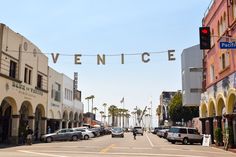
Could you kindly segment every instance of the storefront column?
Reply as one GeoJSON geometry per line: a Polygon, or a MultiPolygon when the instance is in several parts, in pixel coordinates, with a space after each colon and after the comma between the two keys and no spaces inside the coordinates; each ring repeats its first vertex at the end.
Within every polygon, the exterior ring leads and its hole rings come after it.
{"type": "Polygon", "coordinates": [[[59,129],[62,129],[62,120],[60,120],[59,123],[59,129]]]}
{"type": "Polygon", "coordinates": [[[206,121],[206,118],[202,118],[200,119],[202,126],[202,134],[206,134],[206,123],[205,125],[206,121]]]}
{"type": "Polygon", "coordinates": [[[18,136],[19,125],[20,115],[12,115],[12,128],[11,132],[10,143],[14,144],[18,144],[18,139],[19,141],[18,136]]]}
{"type": "Polygon", "coordinates": [[[212,143],[213,145],[214,143],[214,136],[213,123],[213,117],[209,117],[208,120],[209,118],[209,129],[211,137],[212,143]]]}
{"type": "Polygon", "coordinates": [[[68,120],[64,123],[66,124],[65,128],[68,128],[69,124],[69,120],[68,120]]]}

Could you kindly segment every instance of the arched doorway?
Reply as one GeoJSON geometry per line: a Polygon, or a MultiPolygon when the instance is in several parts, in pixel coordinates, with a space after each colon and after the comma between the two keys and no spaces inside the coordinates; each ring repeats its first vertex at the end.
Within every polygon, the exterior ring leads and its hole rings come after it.
{"type": "Polygon", "coordinates": [[[19,113],[20,113],[19,129],[18,132],[20,138],[21,136],[22,140],[25,136],[26,138],[26,128],[28,124],[32,129],[32,127],[31,125],[33,124],[30,124],[30,116],[32,116],[32,106],[30,102],[26,101],[24,101],[21,106],[19,113]]]}
{"type": "Polygon", "coordinates": [[[79,115],[79,126],[82,126],[83,124],[83,117],[81,113],[79,115]]]}
{"type": "Polygon", "coordinates": [[[12,108],[10,104],[5,100],[3,100],[0,107],[0,143],[8,143],[9,141],[9,137],[11,136],[11,132],[12,116],[11,118],[12,112],[12,108]]]}
{"type": "Polygon", "coordinates": [[[228,101],[227,105],[228,111],[227,110],[228,114],[234,115],[232,117],[232,121],[233,137],[233,144],[236,145],[236,115],[235,117],[236,111],[236,93],[234,92],[233,92],[229,94],[228,100],[227,103],[228,101]]]}
{"type": "Polygon", "coordinates": [[[68,126],[67,127],[68,116],[68,112],[66,111],[63,112],[63,117],[62,128],[67,128],[68,126]]]}
{"type": "Polygon", "coordinates": [[[39,138],[43,133],[44,125],[42,125],[42,118],[45,117],[45,111],[43,105],[39,104],[40,105],[37,105],[35,112],[35,123],[34,128],[35,140],[39,140],[41,138],[39,138]]]}
{"type": "Polygon", "coordinates": [[[72,128],[73,126],[73,112],[71,111],[69,115],[69,121],[70,119],[68,126],[68,128],[72,128]]]}
{"type": "Polygon", "coordinates": [[[74,127],[78,127],[78,119],[79,121],[78,117],[78,113],[76,112],[74,116],[74,127]]]}

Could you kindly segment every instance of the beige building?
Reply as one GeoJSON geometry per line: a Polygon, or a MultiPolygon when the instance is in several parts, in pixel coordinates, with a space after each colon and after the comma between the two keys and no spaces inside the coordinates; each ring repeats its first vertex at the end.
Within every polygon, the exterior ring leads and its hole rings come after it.
{"type": "Polygon", "coordinates": [[[31,42],[21,35],[13,31],[8,27],[3,24],[0,24],[0,85],[1,89],[0,96],[0,143],[8,143],[10,142],[17,143],[20,138],[23,134],[27,125],[29,125],[38,136],[45,133],[46,129],[46,109],[48,97],[48,58],[31,42]]]}

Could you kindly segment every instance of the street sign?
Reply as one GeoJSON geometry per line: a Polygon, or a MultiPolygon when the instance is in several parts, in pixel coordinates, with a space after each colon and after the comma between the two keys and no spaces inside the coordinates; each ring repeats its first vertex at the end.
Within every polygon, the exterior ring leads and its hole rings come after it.
{"type": "Polygon", "coordinates": [[[223,49],[236,49],[236,42],[220,42],[220,48],[223,49]]]}

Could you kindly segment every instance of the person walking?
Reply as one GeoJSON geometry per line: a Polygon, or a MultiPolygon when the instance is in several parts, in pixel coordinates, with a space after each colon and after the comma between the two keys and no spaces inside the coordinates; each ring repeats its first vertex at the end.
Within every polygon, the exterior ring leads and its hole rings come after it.
{"type": "Polygon", "coordinates": [[[133,129],[133,132],[134,140],[136,140],[137,130],[135,129],[133,129]]]}
{"type": "Polygon", "coordinates": [[[26,139],[27,143],[26,141],[27,145],[32,145],[32,139],[33,131],[28,125],[26,129],[26,136],[27,134],[26,139]]]}

